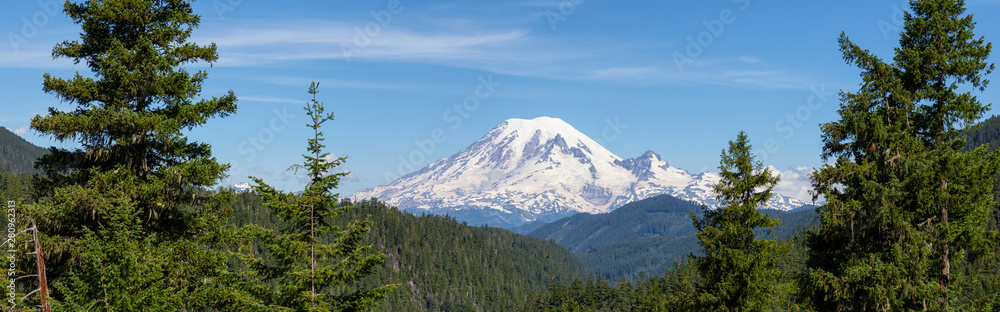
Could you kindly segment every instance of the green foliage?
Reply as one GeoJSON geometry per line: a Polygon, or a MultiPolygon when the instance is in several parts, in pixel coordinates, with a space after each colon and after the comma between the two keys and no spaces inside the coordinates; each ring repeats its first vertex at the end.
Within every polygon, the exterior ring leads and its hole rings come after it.
{"type": "Polygon", "coordinates": [[[338,185],[340,178],[348,173],[330,173],[345,161],[346,157],[329,159],[330,154],[323,151],[325,147],[323,134],[320,130],[323,123],[335,119],[332,113],[324,114],[324,105],[316,100],[318,84],[313,82],[308,91],[314,98],[304,108],[313,123],[307,125],[314,130],[314,137],[308,140],[308,154],[303,155],[305,162],[292,168],[306,170],[310,181],[303,192],[297,194],[279,191],[268,185],[262,179],[253,178],[256,184],[253,189],[259,193],[264,203],[281,221],[276,229],[269,229],[253,223],[242,228],[258,240],[266,251],[263,256],[251,254],[242,255],[249,264],[249,273],[265,282],[266,289],[262,291],[265,303],[272,310],[303,311],[366,311],[398,285],[380,285],[362,288],[355,287],[359,281],[385,262],[385,254],[370,254],[371,245],[361,245],[363,236],[372,226],[370,218],[350,222],[342,229],[331,221],[343,212],[351,210],[352,206],[339,205],[339,195],[332,192],[338,185]]]}
{"type": "Polygon", "coordinates": [[[673,267],[674,262],[682,260],[693,253],[700,253],[700,247],[697,237],[693,234],[685,236],[664,236],[644,238],[633,241],[610,243],[597,246],[585,251],[575,253],[576,256],[601,277],[612,280],[634,280],[641,275],[656,276],[661,276],[673,267]]]}
{"type": "Polygon", "coordinates": [[[7,203],[7,201],[14,201],[19,204],[27,204],[31,200],[33,192],[31,184],[31,176],[26,174],[14,174],[7,172],[0,172],[0,202],[7,203]]]}
{"type": "Polygon", "coordinates": [[[159,1],[109,0],[78,4],[66,2],[65,13],[82,27],[81,39],[56,44],[52,56],[69,58],[93,71],[93,78],[78,74],[68,80],[44,74],[43,90],[77,107],[67,111],[51,108],[46,116],[35,116],[30,123],[33,129],[58,141],[76,141],[83,147],[75,150],[53,149],[37,162],[42,172],[33,182],[38,203],[24,208],[25,217],[38,221],[52,295],[59,309],[82,308],[107,311],[158,308],[177,310],[199,310],[235,306],[240,293],[224,269],[227,256],[221,250],[230,232],[222,225],[229,212],[224,208],[229,193],[210,194],[202,191],[222,178],[227,167],[213,159],[209,144],[190,142],[181,132],[203,125],[210,118],[228,116],[236,111],[236,97],[231,92],[220,98],[196,100],[207,74],[202,71],[192,74],[180,67],[183,63],[217,60],[215,45],[201,46],[186,41],[200,22],[186,1],[174,0],[159,1]]]}
{"type": "MultiPolygon", "coordinates": [[[[545,239],[551,239],[571,250],[589,267],[605,279],[614,281],[622,279],[634,280],[641,272],[649,276],[660,276],[672,268],[674,263],[693,253],[700,253],[700,248],[690,216],[692,210],[700,216],[701,210],[695,203],[678,199],[669,195],[660,195],[627,204],[606,214],[579,214],[561,219],[538,228],[529,235],[545,239]]],[[[771,217],[783,220],[780,224],[772,229],[757,228],[753,233],[759,238],[776,238],[783,239],[791,236],[800,229],[809,227],[815,222],[816,214],[814,209],[806,208],[788,212],[765,209],[760,210],[771,217]]]]}
{"type": "Polygon", "coordinates": [[[1000,145],[1000,116],[995,115],[980,122],[975,125],[968,128],[962,133],[962,136],[965,140],[965,145],[963,151],[970,151],[980,146],[985,145],[989,151],[997,149],[1000,145]]]}
{"type": "Polygon", "coordinates": [[[579,280],[574,280],[570,286],[561,285],[558,281],[553,281],[548,290],[520,307],[519,311],[634,311],[640,306],[639,297],[651,283],[640,279],[635,287],[631,282],[623,281],[615,285],[611,285],[608,280],[599,278],[585,283],[579,280]]]}
{"type": "MultiPolygon", "coordinates": [[[[592,277],[590,270],[564,248],[550,241],[544,241],[493,227],[473,227],[457,222],[452,217],[432,215],[415,216],[374,200],[365,200],[351,203],[344,199],[341,204],[355,207],[330,220],[331,225],[346,226],[349,222],[370,216],[373,224],[365,239],[372,244],[374,250],[386,254],[386,262],[356,285],[363,288],[393,283],[401,285],[387,295],[372,311],[465,311],[469,310],[500,311],[510,310],[530,297],[545,289],[553,277],[561,280],[588,279],[592,277]]],[[[265,228],[274,229],[282,227],[280,220],[276,220],[270,210],[262,205],[258,196],[253,193],[241,193],[236,198],[232,224],[258,224],[265,228]]],[[[330,242],[329,236],[320,242],[330,242]]]]}
{"type": "Polygon", "coordinates": [[[775,260],[785,251],[785,247],[770,239],[757,239],[754,230],[760,228],[771,230],[781,221],[767,216],[757,209],[770,199],[772,189],[779,179],[759,161],[755,161],[746,134],[741,131],[735,142],[730,141],[728,150],[723,151],[720,162],[721,180],[713,189],[722,205],[714,210],[706,210],[702,219],[691,213],[704,256],[693,258],[693,262],[705,282],[698,285],[697,302],[698,308],[708,311],[767,311],[774,306],[776,298],[782,295],[775,282],[781,279],[782,273],[775,269],[775,260]]]}
{"type": "Polygon", "coordinates": [[[991,45],[974,37],[972,15],[964,16],[964,1],[937,0],[933,1],[911,1],[912,12],[905,15],[905,26],[893,63],[888,63],[855,45],[842,33],[839,43],[845,59],[862,69],[862,87],[857,93],[841,93],[840,121],[822,124],[825,159],[835,158],[835,163],[825,165],[813,176],[814,186],[829,201],[819,209],[823,227],[810,240],[810,274],[802,284],[818,310],[886,310],[918,309],[947,310],[951,299],[952,281],[962,277],[950,268],[972,253],[990,252],[987,242],[995,242],[996,234],[987,228],[993,198],[991,194],[1000,154],[985,154],[985,148],[962,152],[965,142],[958,136],[964,127],[979,119],[989,106],[981,103],[969,92],[958,92],[961,83],[983,92],[988,80],[981,78],[994,70],[987,60],[991,45]]]}
{"type": "MultiPolygon", "coordinates": [[[[599,275],[613,281],[622,279],[635,280],[642,272],[647,276],[661,276],[674,267],[674,263],[683,260],[690,255],[703,255],[688,214],[686,223],[690,228],[689,232],[679,233],[685,236],[660,236],[644,238],[631,241],[617,242],[595,246],[585,251],[575,252],[576,256],[599,275]]],[[[766,214],[773,218],[781,219],[781,223],[773,229],[773,233],[767,233],[771,230],[759,228],[753,232],[757,238],[767,238],[786,239],[793,236],[800,230],[811,227],[815,223],[816,213],[811,208],[789,212],[785,212],[773,210],[761,210],[766,214]]],[[[627,227],[620,231],[628,231],[627,227]]]]}
{"type": "MultiPolygon", "coordinates": [[[[703,285],[705,280],[693,262],[685,261],[675,265],[663,275],[648,279],[640,273],[637,278],[628,280],[624,279],[620,280],[614,285],[604,285],[608,282],[593,282],[574,281],[567,287],[554,280],[548,289],[522,305],[521,311],[695,311],[707,308],[700,305],[698,294],[699,285],[703,285]]],[[[781,239],[780,245],[790,246],[790,253],[779,255],[775,261],[775,268],[781,272],[782,278],[777,284],[790,286],[796,277],[804,273],[807,250],[805,246],[806,231],[804,228],[791,237],[781,239]]],[[[782,291],[783,297],[776,294],[775,303],[770,311],[810,311],[809,307],[800,305],[797,301],[794,293],[782,291]]]]}
{"type": "Polygon", "coordinates": [[[191,276],[212,276],[224,259],[217,251],[204,249],[192,240],[163,240],[160,233],[150,233],[143,228],[144,212],[139,209],[139,195],[150,192],[147,188],[156,186],[140,184],[137,177],[126,169],[102,172],[92,168],[91,178],[86,187],[79,186],[61,189],[60,195],[64,202],[86,198],[101,199],[90,203],[99,213],[93,228],[83,227],[80,235],[69,250],[78,257],[80,269],[69,271],[66,277],[54,281],[53,288],[62,289],[64,296],[63,302],[53,305],[54,310],[155,311],[173,311],[197,307],[208,307],[213,298],[230,295],[223,289],[217,288],[217,284],[206,280],[186,281],[191,276]],[[190,259],[202,260],[191,263],[190,259]]]}
{"type": "Polygon", "coordinates": [[[392,293],[383,306],[377,308],[381,311],[463,311],[469,310],[500,311],[510,310],[521,302],[545,288],[553,277],[564,280],[592,278],[592,272],[567,250],[550,241],[544,241],[497,228],[483,226],[472,227],[447,216],[424,215],[416,216],[402,212],[373,200],[366,200],[355,203],[355,214],[371,213],[375,223],[369,238],[388,255],[387,268],[374,274],[372,281],[402,283],[401,287],[392,293]]]}

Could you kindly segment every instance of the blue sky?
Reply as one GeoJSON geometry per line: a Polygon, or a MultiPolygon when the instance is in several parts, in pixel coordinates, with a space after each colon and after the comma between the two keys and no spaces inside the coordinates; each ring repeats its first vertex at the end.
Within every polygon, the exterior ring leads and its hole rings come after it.
{"type": "MultiPolygon", "coordinates": [[[[239,98],[239,113],[190,132],[191,139],[210,143],[218,160],[234,164],[228,183],[244,182],[252,174],[289,190],[300,189],[302,181],[284,169],[300,160],[310,133],[303,110],[310,81],[321,82],[319,98],[337,118],[324,128],[330,152],[350,157],[343,168],[354,173],[341,184],[340,192],[346,196],[460,151],[507,118],[560,117],[623,158],[635,157],[652,149],[673,165],[694,172],[717,170],[719,153],[740,130],[746,130],[765,162],[781,170],[822,165],[819,124],[837,119],[838,90],[856,91],[859,70],[844,62],[837,48],[837,37],[843,30],[857,43],[885,58],[891,58],[906,2],[897,0],[833,1],[611,1],[589,0],[530,1],[281,1],[217,0],[196,2],[194,8],[203,20],[192,41],[218,44],[220,60],[212,66],[192,65],[210,74],[201,96],[212,97],[233,89],[239,98]]],[[[54,9],[60,0],[6,1],[0,10],[0,91],[0,125],[12,129],[37,145],[73,147],[74,143],[56,143],[27,129],[30,119],[52,107],[67,110],[72,107],[41,91],[42,73],[65,77],[88,69],[64,59],[51,59],[51,49],[58,41],[78,39],[79,27],[54,9]]],[[[1000,42],[1000,0],[966,1],[978,24],[975,32],[991,42],[1000,42]]],[[[993,85],[984,93],[975,93],[984,103],[998,103],[1000,86],[993,85]]],[[[999,63],[996,50],[991,60],[999,63]]]]}

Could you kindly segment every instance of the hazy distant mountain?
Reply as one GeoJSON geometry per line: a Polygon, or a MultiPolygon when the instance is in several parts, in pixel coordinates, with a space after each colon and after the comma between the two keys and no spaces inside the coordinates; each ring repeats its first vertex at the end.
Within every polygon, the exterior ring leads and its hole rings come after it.
{"type": "MultiPolygon", "coordinates": [[[[692,200],[714,206],[716,201],[710,187],[720,179],[715,173],[691,174],[684,170],[671,166],[656,153],[648,151],[638,158],[621,159],[559,118],[539,117],[534,119],[508,119],[472,145],[452,156],[438,161],[387,184],[360,191],[350,197],[356,199],[375,197],[406,210],[450,215],[473,224],[487,224],[511,228],[538,220],[547,222],[578,213],[605,213],[630,202],[668,193],[680,199],[692,200]]],[[[805,202],[777,194],[768,206],[773,209],[788,210],[801,206],[805,202]]]]}
{"type": "Polygon", "coordinates": [[[0,127],[0,171],[6,172],[25,173],[33,173],[37,172],[33,167],[35,160],[39,157],[48,153],[47,149],[35,145],[27,141],[4,127],[0,127]]]}
{"type": "Polygon", "coordinates": [[[240,183],[229,185],[222,185],[218,186],[217,190],[222,190],[227,189],[237,193],[251,191],[252,187],[249,183],[243,182],[244,183],[240,183]]]}

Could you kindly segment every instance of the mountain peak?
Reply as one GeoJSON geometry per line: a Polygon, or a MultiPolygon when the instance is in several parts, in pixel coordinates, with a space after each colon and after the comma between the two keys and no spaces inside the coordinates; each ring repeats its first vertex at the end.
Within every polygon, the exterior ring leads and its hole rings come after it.
{"type": "Polygon", "coordinates": [[[647,150],[643,155],[638,158],[645,159],[654,160],[658,161],[662,160],[661,156],[658,154],[650,150],[647,150]]]}
{"type": "Polygon", "coordinates": [[[561,119],[552,117],[543,116],[532,119],[528,119],[512,118],[505,121],[486,135],[483,139],[492,138],[495,142],[497,139],[504,140],[511,140],[513,146],[524,147],[527,145],[532,145],[543,144],[551,140],[559,140],[564,141],[562,144],[575,147],[581,144],[592,147],[598,144],[569,124],[561,119]]]}
{"type": "Polygon", "coordinates": [[[598,213],[608,212],[626,203],[662,194],[668,194],[684,199],[700,201],[710,205],[715,205],[711,185],[718,180],[706,175],[696,177],[681,169],[672,167],[655,152],[647,151],[639,158],[622,159],[561,119],[543,116],[532,119],[508,119],[468,147],[449,157],[438,161],[387,184],[360,191],[353,198],[375,197],[405,210],[421,210],[457,216],[473,224],[504,224],[512,226],[539,220],[548,222],[577,212],[598,213]]]}
{"type": "Polygon", "coordinates": [[[541,116],[532,119],[510,118],[505,121],[500,125],[513,130],[519,130],[529,132],[534,132],[534,130],[546,130],[556,132],[564,132],[568,130],[571,132],[578,132],[575,128],[563,120],[559,118],[545,116],[541,116]]]}

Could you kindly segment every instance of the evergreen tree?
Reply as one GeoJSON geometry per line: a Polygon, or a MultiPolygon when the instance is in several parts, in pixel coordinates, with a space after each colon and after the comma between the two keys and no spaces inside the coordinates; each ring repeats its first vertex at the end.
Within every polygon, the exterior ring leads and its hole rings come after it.
{"type": "Polygon", "coordinates": [[[94,0],[84,3],[65,3],[64,12],[83,28],[80,39],[56,44],[52,55],[83,63],[94,73],[91,78],[78,73],[68,80],[44,74],[43,90],[77,107],[67,111],[51,108],[46,116],[35,116],[30,123],[33,129],[58,141],[77,141],[83,148],[73,150],[53,149],[37,163],[43,173],[32,181],[39,203],[26,208],[24,214],[39,223],[51,291],[57,310],[74,309],[131,311],[136,309],[191,310],[240,306],[238,291],[228,283],[233,277],[225,271],[226,255],[220,249],[228,234],[223,225],[227,214],[228,193],[212,194],[202,191],[222,178],[228,165],[218,164],[207,144],[189,141],[181,132],[203,125],[210,118],[228,116],[236,111],[236,97],[231,91],[222,97],[196,100],[207,74],[202,71],[192,74],[182,68],[183,63],[218,60],[215,45],[201,46],[187,41],[200,19],[185,0],[94,0]]]}
{"type": "Polygon", "coordinates": [[[383,285],[366,289],[356,289],[357,281],[368,275],[385,261],[385,254],[369,254],[372,245],[361,245],[363,236],[373,224],[369,218],[352,222],[343,230],[332,224],[333,219],[354,207],[339,205],[339,195],[331,192],[347,172],[331,173],[345,161],[346,157],[333,158],[325,151],[323,134],[319,129],[324,122],[333,120],[334,114],[324,114],[324,105],[316,100],[318,84],[313,82],[308,91],[314,98],[305,108],[312,123],[308,126],[314,130],[314,137],[308,140],[308,154],[303,155],[304,164],[292,166],[292,170],[305,170],[311,180],[301,194],[278,191],[257,177],[252,179],[257,183],[254,188],[284,226],[276,231],[253,225],[245,228],[262,242],[268,253],[259,257],[246,255],[252,274],[261,278],[265,283],[276,282],[276,289],[265,288],[262,292],[271,309],[294,311],[365,311],[393,289],[396,285],[383,285]],[[330,235],[333,243],[323,244],[322,240],[330,235]]]}
{"type": "Polygon", "coordinates": [[[757,209],[768,201],[772,195],[771,191],[779,179],[760,161],[755,160],[746,134],[741,131],[735,142],[730,141],[728,150],[722,152],[720,164],[721,179],[713,189],[722,205],[714,210],[705,209],[703,217],[699,219],[692,211],[691,215],[705,256],[694,258],[694,264],[703,279],[696,295],[697,305],[707,311],[770,311],[781,294],[777,281],[781,280],[783,274],[775,268],[775,260],[783,254],[786,248],[773,239],[756,239],[753,229],[762,228],[771,232],[780,221],[769,217],[757,209]]]}
{"type": "Polygon", "coordinates": [[[985,147],[963,153],[964,139],[958,137],[963,128],[981,117],[988,108],[969,92],[958,92],[960,85],[966,84],[982,92],[988,83],[983,77],[995,68],[986,61],[992,45],[974,37],[972,15],[964,15],[964,1],[948,0],[911,1],[911,11],[904,15],[905,25],[893,63],[887,63],[851,42],[843,33],[840,38],[840,46],[846,60],[862,69],[862,86],[857,93],[841,93],[841,120],[822,125],[825,159],[836,158],[835,163],[826,165],[813,176],[814,186],[829,201],[818,209],[823,227],[810,240],[809,275],[803,282],[816,308],[823,310],[948,310],[954,272],[950,269],[952,263],[965,257],[965,251],[988,252],[988,244],[996,235],[986,229],[993,204],[992,188],[1000,154],[986,154],[985,147]]]}

